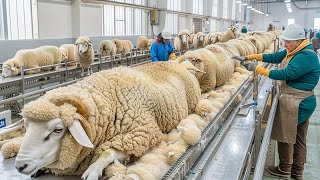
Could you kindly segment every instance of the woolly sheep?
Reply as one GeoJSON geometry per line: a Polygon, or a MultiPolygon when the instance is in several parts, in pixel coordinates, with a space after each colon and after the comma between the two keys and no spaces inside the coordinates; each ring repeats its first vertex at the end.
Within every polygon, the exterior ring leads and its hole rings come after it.
{"type": "Polygon", "coordinates": [[[197,34],[191,34],[189,40],[189,45],[193,45],[193,40],[196,35],[197,34]]]}
{"type": "Polygon", "coordinates": [[[25,105],[21,113],[26,122],[28,128],[22,142],[21,147],[16,159],[16,166],[21,173],[32,174],[42,167],[46,167],[55,174],[66,175],[78,175],[83,174],[82,179],[97,179],[101,174],[103,169],[116,159],[122,160],[130,155],[139,157],[151,147],[155,146],[161,141],[163,134],[169,132],[176,127],[180,120],[186,117],[189,113],[193,112],[200,97],[200,89],[197,79],[180,64],[163,62],[145,64],[134,68],[124,67],[119,67],[104,71],[98,72],[74,84],[49,91],[42,97],[25,105]]]}
{"type": "Polygon", "coordinates": [[[212,44],[205,47],[205,48],[212,52],[214,54],[215,58],[214,58],[217,65],[215,66],[217,67],[216,72],[217,73],[216,80],[216,86],[220,86],[229,80],[231,76],[234,71],[234,62],[225,50],[219,46],[214,44],[212,44]]]}
{"type": "Polygon", "coordinates": [[[262,53],[264,49],[263,47],[263,43],[262,45],[260,41],[259,43],[259,41],[256,37],[252,36],[245,38],[250,41],[254,44],[257,49],[257,53],[262,53]]]}
{"type": "Polygon", "coordinates": [[[147,37],[143,36],[139,36],[137,40],[137,50],[138,48],[141,52],[142,53],[144,52],[142,51],[148,48],[149,39],[147,37]]]}
{"type": "Polygon", "coordinates": [[[215,33],[210,33],[205,36],[205,44],[207,45],[214,44],[220,41],[221,35],[222,33],[217,32],[215,33]]]}
{"type": "Polygon", "coordinates": [[[120,55],[124,56],[130,52],[132,51],[133,47],[133,45],[131,41],[127,40],[120,40],[116,39],[112,41],[115,43],[117,50],[117,54],[122,54],[120,55]]]}
{"type": "Polygon", "coordinates": [[[59,47],[59,48],[62,52],[64,56],[64,59],[68,60],[66,61],[69,62],[75,62],[73,63],[69,63],[67,64],[71,66],[72,66],[77,64],[78,63],[74,61],[79,61],[76,58],[75,54],[75,50],[76,48],[75,44],[64,44],[59,47]]]}
{"type": "Polygon", "coordinates": [[[99,44],[99,51],[102,57],[103,56],[108,56],[112,57],[115,56],[117,51],[116,46],[114,42],[110,40],[102,40],[99,44]]]}
{"type": "MultiPolygon", "coordinates": [[[[2,68],[3,68],[2,75],[4,77],[8,77],[15,76],[21,73],[20,69],[23,65],[25,69],[36,68],[43,66],[46,66],[60,63],[63,59],[62,53],[60,49],[58,47],[52,46],[43,46],[35,49],[31,49],[19,50],[12,59],[10,59],[4,62],[2,68]]],[[[30,70],[25,72],[25,74],[33,74],[38,73],[42,70],[40,68],[38,69],[30,70]]],[[[45,70],[56,69],[58,66],[54,67],[48,68],[42,68],[45,70]]]]}
{"type": "Polygon", "coordinates": [[[228,27],[227,31],[222,34],[220,40],[222,42],[227,42],[228,40],[237,38],[239,35],[240,34],[237,28],[233,27],[229,28],[228,27]]]}
{"type": "Polygon", "coordinates": [[[85,36],[82,36],[78,37],[75,43],[76,47],[75,54],[76,58],[79,62],[79,64],[82,69],[82,76],[84,72],[84,69],[87,69],[87,73],[88,75],[92,74],[92,70],[91,65],[94,61],[94,53],[93,49],[92,44],[89,38],[85,36]]]}
{"type": "Polygon", "coordinates": [[[203,48],[205,45],[205,34],[202,32],[198,32],[193,38],[193,46],[195,49],[199,48],[203,48]]]}
{"type": "Polygon", "coordinates": [[[210,100],[206,99],[203,99],[199,101],[196,107],[195,112],[195,113],[199,115],[203,118],[206,118],[210,113],[211,112],[215,109],[214,108],[210,100]]]}
{"type": "Polygon", "coordinates": [[[189,30],[185,29],[186,30],[181,30],[179,33],[177,37],[175,37],[174,42],[174,47],[176,50],[183,51],[189,50],[189,42],[190,34],[189,30]]]}

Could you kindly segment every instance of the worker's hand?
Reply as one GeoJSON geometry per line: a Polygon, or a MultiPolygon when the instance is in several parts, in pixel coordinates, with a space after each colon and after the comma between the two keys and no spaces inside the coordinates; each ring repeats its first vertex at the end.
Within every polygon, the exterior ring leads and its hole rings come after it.
{"type": "Polygon", "coordinates": [[[236,59],[242,62],[247,60],[249,59],[245,56],[235,56],[231,58],[236,59]]]}
{"type": "Polygon", "coordinates": [[[251,62],[247,63],[243,63],[242,65],[248,70],[251,71],[255,71],[255,70],[257,66],[255,63],[251,62]]]}

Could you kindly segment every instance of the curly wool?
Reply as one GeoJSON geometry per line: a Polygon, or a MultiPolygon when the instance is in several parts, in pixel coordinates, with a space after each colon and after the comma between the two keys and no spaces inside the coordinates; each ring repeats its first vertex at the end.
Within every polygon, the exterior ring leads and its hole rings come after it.
{"type": "Polygon", "coordinates": [[[117,50],[116,47],[115,43],[113,41],[109,40],[102,40],[99,44],[99,51],[102,57],[103,56],[110,56],[110,55],[112,56],[116,55],[117,50]]]}
{"type": "Polygon", "coordinates": [[[193,112],[197,103],[200,98],[200,89],[197,79],[182,66],[179,64],[163,62],[146,64],[135,68],[122,67],[114,68],[110,70],[98,72],[74,84],[49,91],[43,96],[25,106],[22,112],[23,117],[31,121],[46,121],[60,117],[67,126],[74,119],[78,119],[80,111],[67,102],[59,106],[55,101],[56,98],[63,97],[77,101],[80,107],[86,110],[87,114],[82,114],[91,127],[84,128],[95,147],[94,149],[84,148],[75,141],[69,132],[66,135],[62,140],[62,145],[59,161],[47,166],[54,174],[82,174],[87,168],[91,162],[96,160],[100,153],[108,148],[113,148],[136,156],[140,156],[150,148],[156,146],[161,140],[164,132],[169,132],[176,127],[180,120],[186,117],[189,113],[193,112]]]}

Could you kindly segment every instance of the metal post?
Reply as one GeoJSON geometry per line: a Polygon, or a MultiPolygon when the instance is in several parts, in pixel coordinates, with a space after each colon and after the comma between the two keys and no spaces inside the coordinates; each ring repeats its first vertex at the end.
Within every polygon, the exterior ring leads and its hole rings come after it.
{"type": "MultiPolygon", "coordinates": [[[[21,66],[20,70],[21,74],[22,88],[22,94],[25,94],[25,86],[24,71],[24,66],[21,66]]],[[[23,107],[25,104],[25,98],[23,98],[23,107]]]]}
{"type": "Polygon", "coordinates": [[[274,43],[274,53],[277,52],[276,47],[276,41],[275,39],[273,45],[274,43]]]}
{"type": "Polygon", "coordinates": [[[68,64],[66,59],[65,64],[65,82],[67,82],[67,76],[68,66],[67,68],[68,64]]]}
{"type": "Polygon", "coordinates": [[[101,65],[102,61],[102,57],[100,53],[99,56],[99,64],[98,71],[101,71],[102,70],[101,65]]]}
{"type": "Polygon", "coordinates": [[[253,78],[253,100],[255,104],[254,112],[255,124],[255,161],[253,162],[256,162],[258,156],[261,143],[261,118],[260,113],[257,109],[258,93],[258,76],[254,71],[253,78]]]}

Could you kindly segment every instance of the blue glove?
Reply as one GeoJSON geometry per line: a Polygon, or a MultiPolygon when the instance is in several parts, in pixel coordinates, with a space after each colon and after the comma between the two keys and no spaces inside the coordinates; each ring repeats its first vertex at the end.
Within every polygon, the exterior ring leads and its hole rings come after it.
{"type": "Polygon", "coordinates": [[[254,63],[251,62],[247,63],[243,63],[242,65],[249,71],[254,71],[256,69],[257,65],[254,63]]]}
{"type": "Polygon", "coordinates": [[[247,60],[249,59],[245,56],[235,56],[231,58],[241,61],[239,62],[242,62],[247,60]]]}

